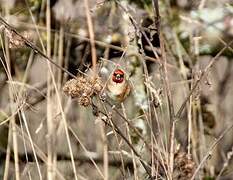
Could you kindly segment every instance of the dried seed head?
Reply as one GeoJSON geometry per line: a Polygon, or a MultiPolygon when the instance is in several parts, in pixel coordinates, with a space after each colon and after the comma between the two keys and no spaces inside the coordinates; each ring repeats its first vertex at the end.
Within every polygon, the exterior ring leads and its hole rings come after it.
{"type": "Polygon", "coordinates": [[[75,79],[72,79],[67,82],[66,83],[63,88],[63,90],[65,93],[73,98],[78,98],[78,100],[79,104],[86,107],[87,106],[91,104],[91,98],[96,95],[100,93],[102,89],[102,83],[99,77],[84,77],[80,76],[75,79]]]}
{"type": "Polygon", "coordinates": [[[83,96],[79,98],[78,101],[80,105],[86,107],[90,105],[91,105],[91,98],[87,96],[83,96]]]}
{"type": "Polygon", "coordinates": [[[101,91],[103,87],[102,86],[102,82],[100,78],[101,77],[92,77],[90,80],[90,85],[91,83],[93,90],[94,88],[94,90],[97,95],[100,91],[101,93],[101,91]]]}
{"type": "MultiPolygon", "coordinates": [[[[191,179],[195,171],[196,167],[196,165],[192,158],[190,154],[188,154],[180,149],[180,146],[178,146],[175,151],[174,154],[174,163],[172,179],[175,180],[184,180],[191,179]]],[[[159,163],[158,171],[159,175],[159,176],[163,177],[160,179],[166,179],[166,169],[170,167],[169,166],[166,162],[166,156],[162,156],[164,164],[163,165],[159,163]]],[[[155,162],[158,166],[158,160],[156,157],[155,162]]]]}
{"type": "Polygon", "coordinates": [[[99,92],[97,93],[101,92],[102,88],[103,88],[101,84],[95,84],[94,87],[95,92],[99,92]]]}
{"type": "Polygon", "coordinates": [[[9,41],[9,48],[21,48],[25,46],[25,42],[28,40],[32,40],[33,36],[33,32],[31,31],[24,31],[21,33],[22,35],[17,34],[16,32],[7,26],[5,25],[0,25],[0,32],[5,32],[5,35],[8,37],[9,41]]]}
{"type": "Polygon", "coordinates": [[[195,164],[190,155],[186,154],[185,152],[179,151],[175,153],[174,162],[175,162],[174,167],[175,171],[174,172],[174,176],[178,179],[184,180],[189,179],[191,178],[195,170],[195,164]]]}
{"type": "Polygon", "coordinates": [[[73,98],[80,97],[82,89],[80,85],[79,86],[80,81],[76,79],[72,79],[68,81],[63,88],[63,90],[65,93],[73,98]]]}
{"type": "Polygon", "coordinates": [[[14,32],[6,28],[5,29],[4,28],[6,35],[9,39],[9,44],[10,42],[9,47],[12,48],[19,48],[24,46],[25,44],[24,45],[24,40],[14,32]]]}

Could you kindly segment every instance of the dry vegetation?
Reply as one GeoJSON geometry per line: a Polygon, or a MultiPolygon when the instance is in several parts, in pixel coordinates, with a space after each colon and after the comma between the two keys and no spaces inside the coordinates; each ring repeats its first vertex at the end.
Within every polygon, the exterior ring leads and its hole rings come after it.
{"type": "Polygon", "coordinates": [[[210,180],[214,179],[223,180],[233,179],[233,82],[233,5],[231,0],[159,0],[74,0],[0,0],[0,65],[0,179],[65,180],[109,179],[114,180],[133,179],[137,180],[148,179],[190,180],[199,179],[210,180]],[[106,94],[107,82],[112,79],[112,72],[117,66],[124,71],[131,88],[131,94],[121,103],[112,101],[106,94]]]}

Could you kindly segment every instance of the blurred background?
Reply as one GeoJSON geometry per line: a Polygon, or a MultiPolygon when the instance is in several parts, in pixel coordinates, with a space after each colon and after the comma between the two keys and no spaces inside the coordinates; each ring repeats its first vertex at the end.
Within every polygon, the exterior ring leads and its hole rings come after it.
{"type": "Polygon", "coordinates": [[[121,0],[0,0],[0,65],[0,179],[9,180],[30,179],[34,180],[73,179],[105,179],[117,180],[130,179],[183,179],[228,180],[233,179],[233,163],[232,159],[233,149],[233,43],[233,2],[229,0],[121,0]],[[130,95],[121,103],[115,102],[107,97],[106,86],[116,66],[124,71],[131,89],[130,95]],[[90,86],[93,92],[90,96],[85,95],[87,104],[83,103],[81,98],[90,86]],[[93,78],[97,78],[97,85],[102,89],[97,92],[92,88],[93,78]],[[71,96],[80,89],[77,96],[71,96]]]}

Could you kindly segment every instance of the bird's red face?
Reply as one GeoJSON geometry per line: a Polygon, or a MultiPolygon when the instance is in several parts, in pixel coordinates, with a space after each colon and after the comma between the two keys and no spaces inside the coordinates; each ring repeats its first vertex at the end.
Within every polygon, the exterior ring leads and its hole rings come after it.
{"type": "Polygon", "coordinates": [[[112,77],[112,81],[116,83],[122,83],[124,81],[125,75],[123,71],[119,69],[116,69],[113,73],[112,77]]]}
{"type": "Polygon", "coordinates": [[[122,102],[126,99],[130,92],[131,88],[128,80],[127,79],[125,71],[121,69],[118,68],[112,73],[111,77],[112,76],[107,83],[107,93],[108,97],[116,103],[118,103],[122,102]]]}

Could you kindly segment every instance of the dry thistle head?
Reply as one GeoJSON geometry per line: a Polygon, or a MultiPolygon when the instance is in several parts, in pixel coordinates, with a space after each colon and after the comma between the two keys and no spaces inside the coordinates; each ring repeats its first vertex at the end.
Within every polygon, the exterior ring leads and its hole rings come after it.
{"type": "Polygon", "coordinates": [[[14,32],[6,28],[4,29],[5,31],[6,36],[9,38],[9,44],[10,42],[9,47],[12,48],[17,48],[22,47],[26,44],[24,44],[24,40],[14,32]]]}
{"type": "Polygon", "coordinates": [[[192,159],[191,156],[186,153],[179,150],[175,153],[174,160],[175,164],[174,165],[174,173],[175,179],[183,180],[190,179],[192,176],[195,170],[196,166],[195,167],[195,163],[192,159]]]}
{"type": "Polygon", "coordinates": [[[27,31],[23,31],[21,36],[19,35],[14,31],[10,28],[5,25],[0,25],[0,32],[4,32],[7,37],[8,37],[9,41],[9,48],[21,48],[25,46],[25,41],[28,40],[32,40],[33,36],[33,32],[27,31]]]}
{"type": "MultiPolygon", "coordinates": [[[[178,145],[175,150],[174,155],[174,162],[172,179],[175,180],[184,180],[191,179],[196,169],[196,165],[190,154],[188,154],[180,149],[180,145],[178,145]]],[[[157,166],[159,164],[158,170],[158,174],[155,176],[161,177],[161,179],[166,179],[167,176],[165,170],[166,172],[169,167],[169,164],[166,163],[166,156],[161,156],[163,160],[160,160],[161,163],[159,163],[158,158],[154,160],[157,166]]],[[[159,157],[158,155],[157,157],[159,157]]]]}
{"type": "Polygon", "coordinates": [[[102,83],[99,77],[85,77],[81,76],[74,79],[72,79],[67,82],[66,83],[63,88],[63,90],[65,93],[73,98],[77,98],[80,105],[85,106],[85,107],[91,104],[91,101],[92,97],[100,93],[102,89],[102,83]]]}

